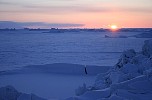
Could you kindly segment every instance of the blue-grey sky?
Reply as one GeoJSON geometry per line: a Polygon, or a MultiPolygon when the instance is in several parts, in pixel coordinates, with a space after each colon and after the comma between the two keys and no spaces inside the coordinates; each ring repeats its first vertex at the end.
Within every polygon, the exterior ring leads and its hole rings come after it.
{"type": "Polygon", "coordinates": [[[103,27],[112,24],[116,24],[121,27],[152,27],[152,0],[0,0],[0,21],[4,21],[25,22],[32,22],[53,23],[58,23],[65,24],[69,23],[77,24],[81,24],[85,25],[82,27],[95,27],[95,28],[99,27],[103,27]]]}

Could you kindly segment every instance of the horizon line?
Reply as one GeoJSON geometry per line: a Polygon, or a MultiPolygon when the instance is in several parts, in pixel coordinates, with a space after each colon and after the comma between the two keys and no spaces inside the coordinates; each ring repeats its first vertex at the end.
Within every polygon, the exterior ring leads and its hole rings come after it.
{"type": "MultiPolygon", "coordinates": [[[[102,29],[100,28],[104,29],[108,29],[110,28],[109,25],[102,25],[102,24],[97,27],[98,26],[88,26],[82,23],[57,23],[41,22],[26,22],[10,21],[6,21],[8,20],[2,21],[0,19],[0,29],[15,29],[13,28],[18,29],[22,29],[26,28],[33,29],[49,29],[53,28],[64,29],[102,29]]],[[[145,27],[143,26],[144,27],[138,26],[140,27],[136,26],[137,27],[132,26],[128,27],[130,26],[118,26],[118,29],[129,28],[152,28],[152,26],[145,27]]]]}

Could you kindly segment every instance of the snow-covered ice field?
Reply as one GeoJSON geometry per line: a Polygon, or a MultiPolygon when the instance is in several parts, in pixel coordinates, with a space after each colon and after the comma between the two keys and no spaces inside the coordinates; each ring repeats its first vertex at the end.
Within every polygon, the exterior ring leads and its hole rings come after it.
{"type": "MultiPolygon", "coordinates": [[[[6,31],[0,32],[0,87],[7,85],[11,85],[15,87],[19,91],[25,93],[33,93],[41,97],[49,99],[61,99],[76,95],[74,93],[76,88],[84,83],[87,83],[87,85],[92,85],[95,79],[95,75],[99,73],[103,73],[107,71],[109,67],[106,66],[112,66],[118,62],[118,59],[123,51],[129,49],[134,49],[138,52],[141,51],[141,47],[144,43],[147,38],[137,38],[133,37],[123,38],[105,38],[105,35],[112,35],[110,34],[116,35],[116,33],[100,32],[86,32],[48,33],[43,33],[40,31],[34,31],[19,30],[15,31],[6,31]],[[87,67],[88,75],[85,75],[84,66],[87,65],[94,65],[91,67],[87,67]],[[51,66],[55,63],[62,63],[62,66],[51,66]],[[67,67],[65,63],[70,64],[74,64],[67,67]],[[78,63],[80,65],[74,65],[78,63]]],[[[129,36],[135,35],[140,33],[132,32],[124,32],[118,34],[129,36]]]]}
{"type": "Polygon", "coordinates": [[[94,81],[95,76],[91,76],[75,75],[71,75],[53,74],[44,74],[39,73],[41,74],[22,74],[10,75],[0,76],[0,87],[8,85],[12,84],[11,85],[14,87],[19,91],[25,93],[33,93],[41,97],[49,99],[61,99],[70,97],[75,95],[75,90],[79,85],[80,87],[83,83],[87,83],[87,85],[92,85],[94,81]]]}
{"type": "MultiPolygon", "coordinates": [[[[3,70],[16,68],[31,65],[39,65],[57,63],[71,63],[75,64],[92,65],[97,65],[101,66],[105,65],[109,66],[110,65],[114,65],[122,52],[127,49],[135,49],[136,51],[140,51],[142,45],[144,40],[146,40],[147,39],[135,38],[106,38],[103,36],[107,35],[112,34],[107,32],[79,32],[71,33],[73,32],[61,33],[42,33],[42,31],[34,31],[18,30],[16,31],[1,31],[0,34],[0,63],[1,69],[0,67],[1,72],[3,70]]],[[[137,34],[139,33],[129,32],[122,32],[118,34],[122,35],[130,36],[133,35],[137,34]]],[[[114,35],[116,35],[119,33],[112,33],[114,35]]]]}
{"type": "Polygon", "coordinates": [[[48,99],[61,99],[76,95],[75,94],[75,90],[79,85],[80,87],[83,83],[87,83],[88,86],[93,85],[95,77],[95,75],[102,72],[106,72],[109,68],[110,67],[90,66],[86,66],[87,68],[88,75],[85,74],[84,67],[83,65],[69,64],[59,63],[61,64],[38,65],[32,66],[27,66],[21,69],[15,70],[4,71],[0,73],[0,87],[8,85],[11,85],[21,92],[26,93],[33,93],[39,96],[44,97],[48,99]]]}

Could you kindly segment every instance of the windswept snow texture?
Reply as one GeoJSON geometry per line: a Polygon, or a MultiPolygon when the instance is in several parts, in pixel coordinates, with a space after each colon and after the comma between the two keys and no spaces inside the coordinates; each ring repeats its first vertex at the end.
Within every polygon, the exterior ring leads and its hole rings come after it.
{"type": "Polygon", "coordinates": [[[87,83],[87,85],[91,85],[94,83],[95,75],[100,73],[108,71],[109,67],[105,66],[94,66],[86,65],[87,74],[86,76],[85,70],[85,66],[83,65],[73,64],[57,63],[55,64],[39,65],[35,65],[27,66],[23,68],[19,69],[5,71],[1,71],[0,74],[0,87],[2,86],[11,85],[21,92],[29,94],[29,93],[33,93],[39,96],[43,97],[47,99],[63,99],[75,95],[75,89],[79,86],[85,83],[87,83]]]}
{"type": "Polygon", "coordinates": [[[68,98],[65,100],[151,100],[152,96],[152,51],[152,40],[147,40],[142,48],[143,48],[141,52],[140,53],[136,53],[133,49],[127,50],[123,52],[117,64],[111,68],[108,72],[104,73],[98,74],[95,82],[94,85],[88,87],[87,88],[85,84],[77,89],[76,88],[76,93],[78,96],[68,98]]]}
{"type": "Polygon", "coordinates": [[[134,49],[137,51],[141,50],[140,49],[140,45],[143,45],[143,41],[147,39],[133,38],[106,38],[103,36],[108,35],[117,36],[117,35],[130,36],[141,33],[139,32],[133,32],[129,31],[125,32],[85,32],[81,31],[75,32],[53,33],[42,33],[45,31],[40,30],[40,31],[18,30],[6,31],[8,30],[4,31],[0,31],[0,71],[8,70],[30,65],[41,65],[45,64],[62,63],[69,63],[87,65],[111,66],[114,65],[121,54],[122,51],[128,49],[134,49]]]}

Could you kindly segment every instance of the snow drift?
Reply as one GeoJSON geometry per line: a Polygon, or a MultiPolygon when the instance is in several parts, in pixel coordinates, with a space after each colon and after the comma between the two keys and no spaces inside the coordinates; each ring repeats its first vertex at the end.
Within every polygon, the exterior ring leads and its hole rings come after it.
{"type": "Polygon", "coordinates": [[[97,76],[95,82],[93,86],[86,87],[86,85],[85,84],[77,89],[76,90],[76,94],[77,96],[65,99],[68,100],[151,100],[152,96],[152,40],[147,40],[142,48],[142,50],[140,53],[136,53],[133,49],[124,51],[119,59],[117,64],[112,67],[108,72],[99,74],[97,76]]]}
{"type": "Polygon", "coordinates": [[[27,94],[19,92],[13,87],[11,86],[7,86],[5,87],[1,87],[0,90],[0,100],[47,100],[45,99],[44,99],[33,94],[27,94]]]}

